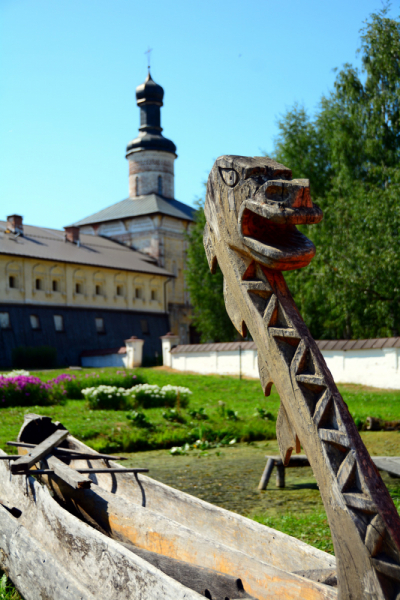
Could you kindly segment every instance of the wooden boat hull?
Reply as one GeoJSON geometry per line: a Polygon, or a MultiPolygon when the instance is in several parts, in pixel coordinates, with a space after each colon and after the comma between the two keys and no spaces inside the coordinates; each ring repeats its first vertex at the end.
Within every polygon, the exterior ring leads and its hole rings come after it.
{"type": "MultiPolygon", "coordinates": [[[[296,574],[314,572],[331,572],[335,570],[335,558],[291,537],[246,518],[193,497],[142,475],[139,480],[133,474],[122,473],[90,475],[94,483],[90,489],[73,489],[58,477],[44,478],[55,496],[62,505],[103,534],[115,540],[170,559],[180,560],[189,565],[210,569],[242,580],[246,591],[257,599],[285,598],[332,599],[337,597],[336,589],[296,574]]],[[[94,453],[94,460],[75,460],[70,462],[70,467],[79,468],[112,466],[118,469],[119,465],[110,461],[96,460],[94,453]]],[[[94,452],[70,435],[67,440],[70,449],[86,452],[94,452]]],[[[29,433],[29,428],[22,429],[20,441],[38,443],[29,433]]],[[[46,464],[51,467],[51,457],[46,464]]]]}

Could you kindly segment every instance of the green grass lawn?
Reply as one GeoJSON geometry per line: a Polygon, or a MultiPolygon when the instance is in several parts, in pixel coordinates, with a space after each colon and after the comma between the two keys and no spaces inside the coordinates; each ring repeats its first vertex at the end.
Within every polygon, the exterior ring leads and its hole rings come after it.
{"type": "MultiPolygon", "coordinates": [[[[86,442],[98,451],[127,452],[151,450],[183,445],[187,442],[192,443],[198,439],[228,442],[233,439],[246,442],[275,439],[275,421],[279,406],[279,398],[274,388],[270,397],[264,397],[258,380],[242,379],[226,376],[212,376],[180,373],[157,369],[141,369],[136,372],[144,376],[150,384],[164,385],[169,384],[188,387],[193,393],[188,409],[180,410],[183,423],[167,421],[163,416],[164,408],[145,409],[146,418],[154,425],[151,430],[135,426],[127,418],[128,411],[98,410],[89,410],[85,400],[67,400],[62,404],[44,407],[18,407],[1,409],[0,436],[0,447],[5,448],[5,442],[16,437],[26,412],[35,412],[51,416],[65,425],[74,436],[86,442]],[[191,416],[189,411],[201,412],[201,408],[209,417],[205,420],[191,416]],[[271,419],[261,418],[258,408],[270,413],[271,419]]],[[[400,392],[368,389],[361,386],[338,386],[358,424],[371,415],[389,420],[400,419],[400,392]]],[[[87,369],[77,372],[78,377],[85,379],[86,375],[90,376],[97,371],[103,376],[109,374],[115,375],[118,368],[101,370],[87,369]]],[[[46,381],[65,371],[56,370],[34,373],[46,381]]]]}
{"type": "MultiPolygon", "coordinates": [[[[163,408],[149,409],[143,411],[155,428],[149,430],[133,426],[127,418],[128,411],[89,410],[86,401],[66,399],[64,403],[53,406],[1,408],[0,433],[0,447],[10,453],[16,450],[6,445],[6,441],[16,439],[25,413],[32,412],[47,415],[62,422],[72,434],[97,450],[129,453],[129,464],[149,467],[151,476],[177,488],[294,536],[325,551],[334,552],[328,524],[319,493],[311,469],[287,469],[285,490],[276,488],[272,479],[267,490],[263,492],[256,490],[265,462],[265,454],[278,454],[275,436],[275,421],[279,407],[279,398],[274,388],[270,397],[264,397],[258,380],[242,379],[225,376],[208,376],[171,372],[161,368],[137,370],[150,384],[186,386],[193,392],[188,408],[180,411],[184,423],[170,422],[163,418],[163,408]],[[214,448],[189,450],[183,456],[172,456],[168,449],[199,438],[229,441],[236,438],[237,443],[214,448]],[[202,408],[209,418],[201,421],[190,415],[189,411],[200,413],[202,408]],[[258,408],[272,414],[270,419],[260,418],[258,408]]],[[[338,386],[354,418],[360,423],[369,415],[388,420],[400,420],[400,391],[379,390],[352,385],[338,386]]],[[[400,455],[400,432],[360,432],[371,455],[400,455]]],[[[396,507],[400,509],[400,488],[398,481],[382,476],[394,500],[396,507]]],[[[96,372],[115,375],[118,369],[84,369],[74,373],[83,378],[96,372]]],[[[18,600],[19,596],[12,587],[8,590],[0,587],[0,600],[18,600]]],[[[44,381],[69,370],[34,372],[44,381]]]]}

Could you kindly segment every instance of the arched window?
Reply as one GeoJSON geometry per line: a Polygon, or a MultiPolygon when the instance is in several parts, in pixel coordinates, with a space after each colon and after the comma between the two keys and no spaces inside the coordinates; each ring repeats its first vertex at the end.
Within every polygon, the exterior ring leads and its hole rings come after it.
{"type": "Polygon", "coordinates": [[[135,180],[135,195],[138,196],[139,196],[139,177],[136,177],[135,180]]]}
{"type": "Polygon", "coordinates": [[[160,174],[158,177],[158,194],[162,195],[162,177],[160,174]]]}

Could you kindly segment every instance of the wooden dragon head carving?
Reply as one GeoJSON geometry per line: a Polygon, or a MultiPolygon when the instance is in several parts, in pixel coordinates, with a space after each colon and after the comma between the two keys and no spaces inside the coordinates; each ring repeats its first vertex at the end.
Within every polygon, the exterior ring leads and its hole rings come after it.
{"type": "Polygon", "coordinates": [[[204,233],[204,245],[210,268],[213,273],[218,262],[224,277],[224,298],[227,311],[234,325],[243,336],[248,330],[257,346],[260,381],[265,395],[269,394],[272,384],[276,385],[281,401],[277,422],[277,439],[284,465],[289,463],[291,453],[303,447],[317,480],[330,525],[337,563],[338,600],[400,600],[400,519],[387,490],[361,438],[320,351],[302,319],[287,287],[282,272],[303,267],[309,264],[315,253],[315,246],[295,226],[299,224],[318,223],[322,218],[322,210],[311,202],[308,180],[292,180],[290,169],[266,157],[223,156],[217,159],[208,179],[205,212],[207,222],[204,233]]]}
{"type": "Polygon", "coordinates": [[[322,218],[322,211],[318,206],[312,203],[309,190],[309,179],[293,179],[291,170],[267,157],[224,156],[217,159],[209,176],[205,209],[208,224],[218,237],[219,232],[228,230],[230,246],[243,254],[272,269],[283,271],[297,269],[308,265],[315,253],[315,245],[297,229],[295,225],[318,223],[322,218]]]}

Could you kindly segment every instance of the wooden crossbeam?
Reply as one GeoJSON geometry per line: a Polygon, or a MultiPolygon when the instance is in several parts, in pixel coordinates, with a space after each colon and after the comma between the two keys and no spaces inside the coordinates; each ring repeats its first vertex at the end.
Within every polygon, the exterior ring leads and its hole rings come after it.
{"type": "MultiPolygon", "coordinates": [[[[99,469],[93,468],[89,469],[72,469],[66,465],[63,466],[67,467],[71,471],[82,474],[99,473],[142,473],[149,472],[149,469],[141,468],[119,468],[121,469],[113,468],[109,468],[99,469]]],[[[40,469],[28,470],[16,473],[16,474],[43,475],[56,475],[62,477],[56,471],[56,469],[40,469]]]]}
{"type": "Polygon", "coordinates": [[[10,465],[11,471],[14,475],[19,472],[28,470],[30,468],[36,463],[49,454],[57,445],[62,443],[69,435],[69,430],[56,430],[55,432],[38,445],[33,448],[28,454],[21,457],[10,465]]]}
{"type": "MultiPolygon", "coordinates": [[[[54,448],[53,453],[57,455],[74,455],[70,458],[79,459],[94,459],[119,460],[119,461],[128,459],[125,457],[121,457],[98,453],[99,454],[86,453],[67,448],[54,448]]],[[[8,441],[7,445],[20,447],[25,448],[34,448],[37,446],[34,444],[20,442],[8,441]]]]}

